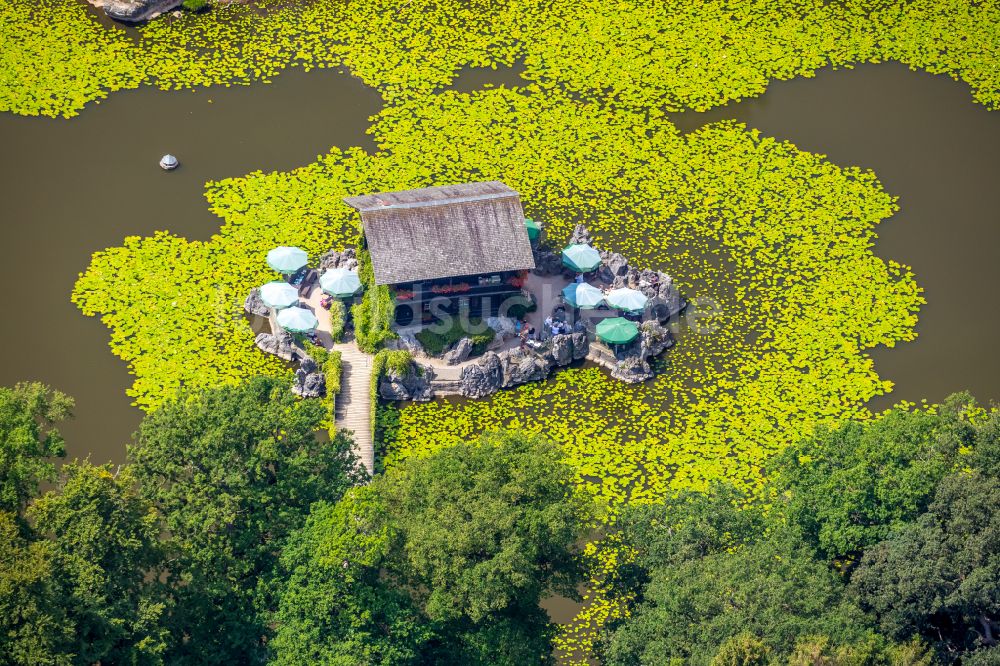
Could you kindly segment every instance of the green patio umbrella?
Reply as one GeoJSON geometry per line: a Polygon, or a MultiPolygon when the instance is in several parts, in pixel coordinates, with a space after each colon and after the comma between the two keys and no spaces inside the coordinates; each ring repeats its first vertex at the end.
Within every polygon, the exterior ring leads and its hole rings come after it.
{"type": "Polygon", "coordinates": [[[541,225],[537,222],[530,218],[525,218],[524,223],[530,240],[534,240],[538,238],[541,232],[541,225]]]}
{"type": "Polygon", "coordinates": [[[643,294],[636,290],[628,288],[618,288],[610,291],[606,298],[609,305],[617,309],[633,313],[637,313],[642,312],[646,305],[648,298],[643,294]]]}
{"type": "Polygon", "coordinates": [[[305,251],[299,248],[282,246],[275,248],[268,252],[267,257],[267,263],[273,269],[284,274],[288,274],[295,273],[306,265],[308,261],[308,257],[305,251]]]}
{"type": "Polygon", "coordinates": [[[279,311],[277,318],[277,324],[289,332],[304,333],[312,331],[318,326],[318,320],[311,310],[296,306],[279,311]]]}
{"type": "Polygon", "coordinates": [[[326,271],[320,278],[320,285],[322,290],[326,293],[339,298],[344,298],[352,296],[360,290],[361,284],[358,273],[344,268],[336,268],[326,271]]]}
{"type": "Polygon", "coordinates": [[[562,252],[562,261],[564,265],[573,270],[582,273],[589,272],[597,268],[601,262],[600,253],[588,244],[577,244],[566,247],[562,252]]]}
{"type": "Polygon", "coordinates": [[[633,322],[620,317],[607,318],[598,323],[596,327],[596,333],[598,338],[607,343],[612,344],[625,344],[632,341],[638,336],[639,332],[637,325],[633,322]]]}
{"type": "Polygon", "coordinates": [[[300,298],[297,289],[286,282],[279,281],[275,281],[266,284],[260,287],[260,295],[263,302],[269,307],[279,309],[290,307],[296,304],[300,298]]]}
{"type": "Polygon", "coordinates": [[[600,289],[586,283],[573,283],[564,288],[562,292],[565,299],[571,306],[582,309],[592,309],[598,307],[604,300],[604,296],[600,289]]]}

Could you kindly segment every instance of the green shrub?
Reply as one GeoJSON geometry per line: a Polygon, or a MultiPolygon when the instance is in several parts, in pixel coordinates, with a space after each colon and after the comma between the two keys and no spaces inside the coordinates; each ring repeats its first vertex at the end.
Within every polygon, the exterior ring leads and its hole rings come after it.
{"type": "Polygon", "coordinates": [[[346,320],[346,308],[343,301],[334,298],[329,309],[331,326],[330,332],[332,337],[335,342],[340,342],[342,341],[346,320]]]}
{"type": "Polygon", "coordinates": [[[208,8],[209,4],[208,0],[183,0],[181,6],[186,10],[192,12],[201,12],[208,8]]]}
{"type": "Polygon", "coordinates": [[[533,299],[529,302],[525,303],[517,302],[511,305],[507,310],[507,316],[518,320],[523,318],[526,314],[537,311],[537,302],[533,299]]]}
{"type": "Polygon", "coordinates": [[[331,436],[335,436],[335,419],[336,395],[340,392],[342,368],[341,352],[334,350],[327,350],[323,347],[305,340],[303,347],[324,374],[326,381],[326,393],[321,400],[326,413],[324,421],[324,427],[331,431],[331,436]]]}
{"type": "Polygon", "coordinates": [[[359,266],[358,273],[365,290],[361,303],[355,304],[351,310],[354,321],[356,343],[361,350],[370,353],[375,353],[384,341],[396,337],[391,329],[395,308],[394,300],[388,287],[384,285],[376,285],[370,256],[367,250],[359,250],[358,255],[359,266]]]}
{"type": "Polygon", "coordinates": [[[341,387],[342,361],[340,351],[333,350],[328,352],[328,357],[322,367],[326,378],[327,396],[339,394],[341,387]]]}
{"type": "MultiPolygon", "coordinates": [[[[434,356],[442,354],[464,337],[470,337],[473,344],[472,355],[482,354],[495,337],[495,332],[492,328],[488,328],[481,334],[467,335],[460,319],[455,318],[448,329],[442,332],[437,332],[428,327],[417,332],[415,336],[427,353],[434,356]]],[[[478,327],[480,320],[468,320],[471,326],[478,327]]]]}
{"type": "Polygon", "coordinates": [[[412,361],[412,356],[408,350],[388,350],[384,349],[376,353],[372,360],[372,367],[370,393],[371,409],[371,422],[372,432],[375,432],[379,398],[378,385],[382,376],[386,371],[391,370],[400,375],[405,374],[408,370],[412,361]]]}

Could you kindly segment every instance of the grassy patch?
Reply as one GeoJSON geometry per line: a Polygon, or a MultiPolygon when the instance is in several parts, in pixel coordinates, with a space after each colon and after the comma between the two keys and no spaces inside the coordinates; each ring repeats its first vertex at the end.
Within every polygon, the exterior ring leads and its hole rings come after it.
{"type": "MultiPolygon", "coordinates": [[[[473,334],[468,334],[460,318],[452,318],[448,326],[444,330],[438,331],[432,329],[438,328],[441,324],[421,329],[415,336],[428,354],[435,356],[439,356],[449,349],[464,337],[469,337],[473,344],[472,355],[482,354],[495,337],[495,330],[487,327],[483,333],[473,334]]],[[[474,328],[482,327],[482,322],[477,319],[470,319],[469,324],[474,328]]]]}

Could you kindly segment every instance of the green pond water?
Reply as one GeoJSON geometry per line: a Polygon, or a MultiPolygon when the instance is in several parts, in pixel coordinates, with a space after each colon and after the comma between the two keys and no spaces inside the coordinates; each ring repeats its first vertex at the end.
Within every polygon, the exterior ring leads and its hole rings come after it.
{"type": "MultiPolygon", "coordinates": [[[[287,71],[271,84],[168,93],[147,88],[119,93],[68,121],[0,115],[0,211],[0,245],[5,251],[0,278],[20,296],[9,303],[0,332],[0,384],[39,379],[76,397],[76,417],[63,428],[71,456],[118,461],[141,416],[124,393],[130,381],[126,366],[108,350],[108,332],[98,320],[83,317],[68,300],[74,281],[95,250],[119,244],[126,235],[147,235],[163,228],[190,238],[209,238],[221,222],[205,208],[203,182],[263,170],[286,170],[308,163],[331,146],[375,148],[364,131],[382,103],[377,93],[346,74],[332,70],[287,71]],[[156,161],[167,151],[179,156],[182,166],[175,172],[160,171],[156,161]]],[[[992,347],[1000,317],[995,310],[994,286],[998,284],[1000,181],[1000,117],[973,103],[965,85],[890,64],[820,72],[815,78],[773,83],[766,95],[705,113],[676,114],[671,117],[683,131],[731,117],[844,165],[858,165],[875,170],[887,190],[900,197],[901,211],[879,228],[878,255],[912,265],[929,303],[921,310],[917,342],[873,353],[879,373],[897,384],[896,392],[872,405],[881,408],[899,399],[939,399],[955,389],[968,388],[985,400],[1000,398],[1000,360],[992,347]]],[[[454,85],[466,92],[492,84],[518,84],[518,72],[469,70],[454,85]]]]}

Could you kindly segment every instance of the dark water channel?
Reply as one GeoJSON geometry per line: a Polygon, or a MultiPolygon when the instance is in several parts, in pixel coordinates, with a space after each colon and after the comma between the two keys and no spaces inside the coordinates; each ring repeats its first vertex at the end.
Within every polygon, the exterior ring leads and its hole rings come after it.
{"type": "Polygon", "coordinates": [[[207,239],[222,222],[208,211],[203,195],[205,181],[246,174],[254,170],[286,170],[309,163],[332,146],[375,148],[365,132],[369,117],[381,109],[380,95],[351,76],[333,70],[291,71],[282,74],[270,85],[164,92],[147,87],[118,93],[69,120],[0,115],[0,239],[4,257],[0,267],[0,281],[16,298],[9,299],[0,328],[0,386],[26,380],[39,380],[76,397],[76,417],[62,427],[71,456],[91,456],[95,462],[124,459],[124,445],[141,418],[124,391],[132,383],[124,363],[110,354],[108,332],[99,320],[82,316],[69,299],[73,284],[94,251],[121,244],[123,237],[167,230],[191,239],[207,239]],[[167,152],[177,155],[182,165],[169,174],[158,167],[158,159],[167,152]]]}
{"type": "Polygon", "coordinates": [[[943,76],[911,71],[902,65],[890,63],[837,71],[823,70],[814,78],[772,83],[765,95],[705,113],[686,113],[672,117],[683,131],[722,119],[738,119],[768,135],[794,142],[801,149],[824,154],[835,163],[873,169],[887,191],[899,197],[900,212],[879,226],[876,254],[911,266],[928,302],[919,313],[918,340],[889,349],[880,348],[872,351],[879,375],[896,383],[894,392],[871,403],[878,410],[903,399],[937,401],[956,390],[969,389],[982,401],[1000,400],[1000,354],[996,353],[1000,316],[997,294],[1000,276],[1000,115],[973,102],[968,86],[943,76]]]}
{"type": "MultiPolygon", "coordinates": [[[[20,296],[7,305],[0,333],[0,385],[39,379],[77,398],[76,418],[65,426],[71,456],[91,455],[95,461],[123,459],[124,444],[141,417],[124,394],[130,380],[125,365],[109,353],[107,331],[98,320],[83,317],[68,300],[74,281],[93,251],[120,244],[124,237],[166,229],[189,238],[208,238],[221,222],[205,209],[203,183],[256,170],[284,170],[308,163],[331,146],[374,148],[364,130],[381,103],[377,94],[349,76],[332,70],[289,71],[275,78],[274,84],[168,93],[147,88],[115,94],[70,120],[0,116],[0,247],[5,251],[0,278],[20,296]],[[183,166],[173,173],[161,172],[156,163],[165,152],[177,154],[183,166]]],[[[920,314],[919,341],[874,353],[878,371],[898,386],[877,408],[902,398],[938,400],[951,391],[968,387],[983,399],[1000,399],[1000,359],[992,347],[1000,317],[996,310],[1000,196],[1000,116],[973,103],[966,85],[888,64],[819,74],[814,78],[774,83],[764,96],[705,113],[678,114],[672,118],[685,131],[715,120],[734,118],[842,164],[874,168],[887,190],[900,197],[901,212],[881,226],[878,254],[912,265],[929,301],[920,314]]],[[[456,83],[458,90],[475,89],[494,83],[518,84],[517,71],[471,71],[456,83]]]]}

